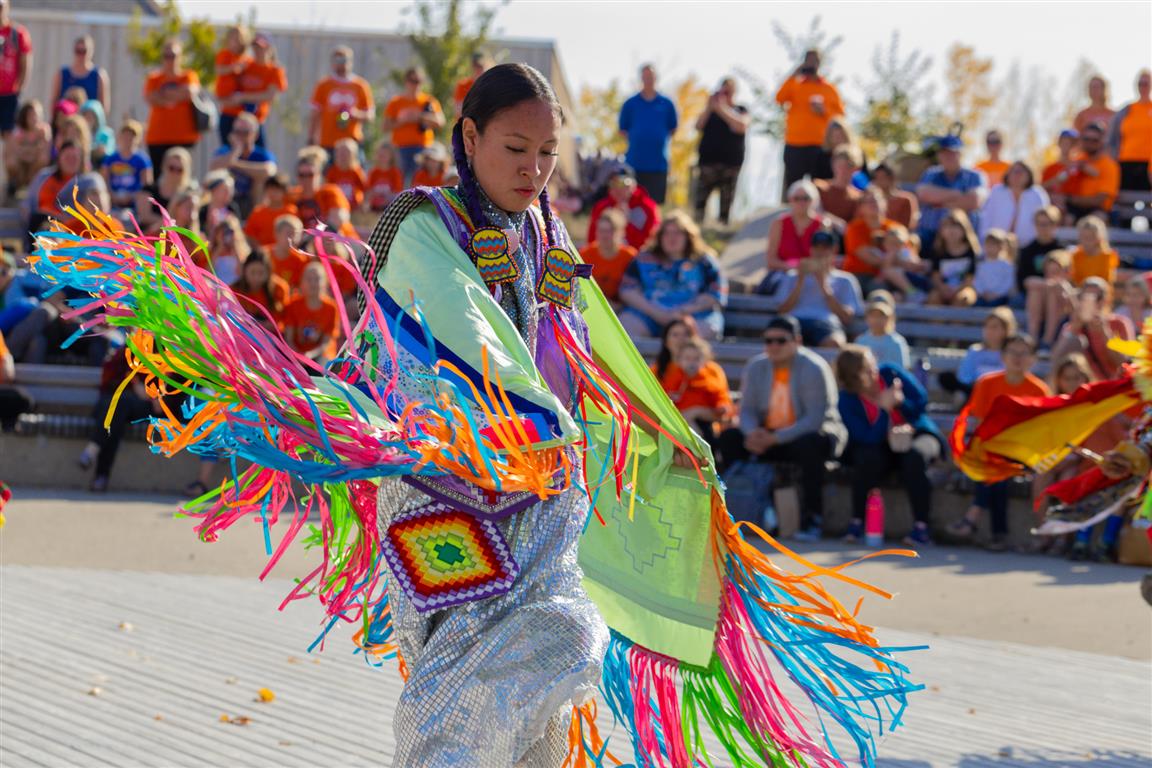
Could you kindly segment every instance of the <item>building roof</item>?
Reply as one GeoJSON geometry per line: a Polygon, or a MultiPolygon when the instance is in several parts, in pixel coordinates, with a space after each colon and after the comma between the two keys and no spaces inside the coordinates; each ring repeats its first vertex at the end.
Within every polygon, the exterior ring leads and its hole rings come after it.
{"type": "Polygon", "coordinates": [[[14,13],[24,10],[63,12],[75,14],[92,14],[132,16],[137,11],[145,17],[157,17],[163,14],[158,0],[88,0],[81,2],[74,0],[15,0],[12,9],[14,13]]]}

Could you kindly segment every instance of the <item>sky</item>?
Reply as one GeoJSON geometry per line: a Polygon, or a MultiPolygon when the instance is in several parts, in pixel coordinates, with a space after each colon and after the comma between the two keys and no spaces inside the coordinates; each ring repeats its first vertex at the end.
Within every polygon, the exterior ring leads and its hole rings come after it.
{"type": "MultiPolygon", "coordinates": [[[[497,12],[497,35],[556,40],[563,69],[571,86],[602,86],[614,79],[631,84],[641,63],[653,61],[667,80],[679,80],[693,72],[709,85],[737,68],[755,72],[770,81],[792,66],[770,31],[773,20],[793,31],[804,31],[814,15],[821,15],[823,28],[844,38],[835,55],[831,72],[850,86],[858,76],[866,76],[876,43],[887,43],[893,29],[899,31],[905,51],[917,47],[941,62],[945,50],[955,41],[974,45],[980,55],[991,56],[1002,73],[1014,58],[1024,67],[1039,66],[1063,83],[1081,58],[1089,59],[1112,84],[1115,98],[1130,99],[1137,70],[1152,63],[1152,2],[977,1],[955,2],[733,2],[714,0],[644,2],[621,0],[511,0],[497,12]]],[[[346,19],[355,19],[355,29],[396,30],[409,3],[384,0],[258,0],[252,3],[259,22],[277,25],[304,25],[334,29],[352,26],[346,19]]],[[[235,18],[239,4],[233,0],[178,0],[187,14],[227,21],[235,18]]]]}

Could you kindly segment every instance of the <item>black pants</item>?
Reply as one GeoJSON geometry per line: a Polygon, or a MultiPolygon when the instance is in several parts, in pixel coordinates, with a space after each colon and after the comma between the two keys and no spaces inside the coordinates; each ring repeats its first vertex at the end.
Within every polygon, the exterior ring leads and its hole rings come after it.
{"type": "Polygon", "coordinates": [[[97,422],[91,439],[100,448],[95,463],[95,476],[100,477],[108,477],[115,460],[119,447],[124,435],[132,423],[145,418],[151,414],[150,402],[139,398],[130,391],[125,391],[118,403],[107,430],[104,429],[104,422],[111,399],[111,393],[102,394],[94,407],[93,416],[97,422]]]}
{"type": "Polygon", "coordinates": [[[665,203],[667,188],[667,171],[654,171],[646,172],[636,171],[636,177],[638,184],[644,188],[651,198],[657,203],[661,205],[665,203]]]}
{"type": "Polygon", "coordinates": [[[891,470],[896,469],[899,473],[901,483],[904,487],[916,522],[928,524],[931,506],[932,486],[927,474],[928,465],[940,454],[940,444],[933,435],[921,434],[914,439],[911,450],[904,453],[894,453],[887,444],[873,445],[849,442],[849,457],[853,467],[852,494],[854,519],[864,520],[868,494],[881,483],[891,470]]]}
{"type": "Polygon", "coordinates": [[[1152,183],[1149,178],[1149,164],[1145,161],[1125,161],[1119,163],[1120,169],[1120,189],[1126,191],[1152,191],[1152,183]]]}
{"type": "Polygon", "coordinates": [[[19,387],[6,385],[0,387],[0,430],[7,432],[13,431],[19,416],[23,413],[35,410],[35,401],[27,391],[19,387]]]}
{"type": "Polygon", "coordinates": [[[966,384],[958,379],[957,374],[953,371],[943,371],[938,376],[938,380],[941,387],[946,391],[950,393],[961,392],[970,397],[973,387],[971,384],[966,384]]]}
{"type": "Polygon", "coordinates": [[[191,151],[195,144],[159,144],[148,146],[149,156],[153,164],[154,176],[158,179],[162,173],[163,159],[166,152],[173,147],[179,146],[191,151]]]}
{"type": "Polygon", "coordinates": [[[826,475],[825,462],[835,457],[832,438],[826,435],[813,433],[806,434],[789,443],[775,446],[758,455],[752,455],[744,446],[745,435],[739,428],[731,428],[723,432],[716,442],[725,468],[738,461],[754,460],[770,463],[790,463],[799,466],[801,491],[801,527],[807,528],[818,524],[823,517],[823,490],[826,475]]]}
{"type": "Polygon", "coordinates": [[[815,177],[820,169],[823,156],[823,150],[821,146],[802,146],[786,145],[783,152],[784,176],[782,194],[781,199],[786,201],[787,190],[790,185],[806,176],[815,177]]]}
{"type": "Polygon", "coordinates": [[[719,191],[719,218],[722,223],[727,224],[741,166],[734,166],[714,163],[698,166],[698,173],[695,206],[698,220],[702,220],[707,202],[713,191],[719,191]]]}
{"type": "Polygon", "coordinates": [[[972,504],[989,512],[992,534],[999,536],[1008,534],[1008,526],[1007,522],[1009,481],[1003,481],[995,483],[977,483],[972,504]]]}

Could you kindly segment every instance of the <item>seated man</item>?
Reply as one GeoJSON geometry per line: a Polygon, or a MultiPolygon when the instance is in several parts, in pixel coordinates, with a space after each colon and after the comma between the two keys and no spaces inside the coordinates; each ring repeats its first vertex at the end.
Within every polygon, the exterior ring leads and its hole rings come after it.
{"type": "Polygon", "coordinates": [[[771,319],[764,333],[765,353],[750,360],[742,375],[739,427],[726,430],[720,435],[717,448],[723,466],[750,459],[772,463],[787,462],[799,465],[801,490],[801,533],[796,537],[805,540],[818,540],[822,531],[825,462],[841,455],[848,435],[838,413],[838,390],[832,370],[822,357],[800,346],[800,325],[794,317],[782,315],[771,319]]]}
{"type": "Polygon", "coordinates": [[[772,294],[777,312],[791,314],[799,321],[805,346],[839,348],[847,343],[845,326],[861,313],[863,304],[861,289],[857,280],[852,274],[834,268],[837,238],[831,231],[818,231],[812,236],[810,257],[801,261],[797,269],[791,269],[778,280],[772,294]]]}

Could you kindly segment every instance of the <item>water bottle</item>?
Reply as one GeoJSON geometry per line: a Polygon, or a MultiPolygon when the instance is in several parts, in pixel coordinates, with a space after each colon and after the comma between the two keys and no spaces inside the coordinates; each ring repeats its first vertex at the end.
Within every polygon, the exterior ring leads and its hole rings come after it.
{"type": "Polygon", "coordinates": [[[878,547],[883,545],[884,523],[884,503],[879,489],[873,489],[869,494],[866,505],[865,516],[865,544],[870,547],[878,547]]]}
{"type": "Polygon", "coordinates": [[[928,356],[921,356],[918,361],[916,371],[916,376],[919,383],[925,390],[929,390],[929,384],[931,373],[931,364],[928,356]]]}

